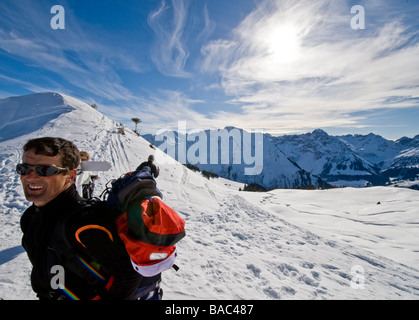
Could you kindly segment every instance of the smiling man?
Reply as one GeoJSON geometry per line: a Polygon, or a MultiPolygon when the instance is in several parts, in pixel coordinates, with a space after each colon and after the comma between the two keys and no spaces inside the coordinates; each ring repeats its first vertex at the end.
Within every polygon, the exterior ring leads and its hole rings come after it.
{"type": "Polygon", "coordinates": [[[61,300],[66,299],[127,299],[131,300],[160,299],[159,290],[160,275],[150,278],[143,277],[133,269],[128,255],[122,242],[114,241],[118,235],[112,223],[107,226],[106,232],[98,231],[93,228],[90,232],[84,231],[83,246],[83,253],[76,251],[77,244],[74,240],[73,224],[77,224],[76,220],[88,212],[81,209],[98,210],[101,216],[108,217],[114,212],[106,206],[88,207],[84,199],[78,194],[74,184],[77,168],[80,162],[79,150],[72,142],[61,138],[44,137],[30,140],[24,145],[22,163],[16,165],[16,170],[20,177],[26,199],[34,203],[21,216],[21,228],[23,233],[22,244],[32,264],[31,284],[39,299],[61,300]],[[108,237],[108,233],[114,236],[108,237]]]}
{"type": "Polygon", "coordinates": [[[43,139],[37,139],[31,140],[24,146],[23,163],[17,166],[17,170],[21,177],[20,177],[26,199],[33,202],[35,206],[40,207],[44,206],[64,191],[72,186],[77,171],[76,169],[80,161],[78,149],[70,142],[59,138],[47,138],[43,139]]]}

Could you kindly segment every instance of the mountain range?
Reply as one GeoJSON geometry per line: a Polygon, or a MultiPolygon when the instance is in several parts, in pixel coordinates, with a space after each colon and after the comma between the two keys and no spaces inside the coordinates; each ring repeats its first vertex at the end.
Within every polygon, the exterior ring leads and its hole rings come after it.
{"type": "MultiPolygon", "coordinates": [[[[332,136],[320,129],[305,134],[274,136],[263,132],[263,147],[257,148],[255,142],[256,138],[255,133],[232,127],[228,127],[221,130],[207,130],[200,133],[193,132],[193,136],[189,137],[190,133],[181,134],[176,131],[164,133],[166,137],[174,137],[174,142],[161,142],[161,136],[157,140],[155,135],[143,135],[144,138],[167,153],[167,145],[177,145],[175,158],[185,164],[191,164],[202,170],[208,171],[228,179],[249,184],[257,184],[266,189],[285,188],[309,188],[342,187],[346,186],[357,187],[393,185],[402,186],[418,189],[419,177],[419,134],[413,138],[403,137],[396,141],[388,140],[376,134],[332,136]],[[222,145],[224,139],[230,139],[228,153],[229,159],[228,163],[210,161],[210,142],[206,141],[207,147],[205,158],[193,157],[186,157],[186,161],[182,162],[179,158],[180,141],[186,142],[186,148],[190,156],[189,150],[203,150],[195,147],[199,142],[196,137],[202,136],[210,137],[218,135],[222,145]],[[232,157],[237,146],[237,141],[244,141],[244,134],[254,135],[251,145],[251,153],[256,159],[256,154],[262,152],[263,162],[261,172],[254,175],[245,175],[245,168],[250,166],[243,161],[234,163],[232,157]],[[205,160],[198,163],[196,158],[205,160]]],[[[241,149],[244,157],[244,148],[241,149]]]]}

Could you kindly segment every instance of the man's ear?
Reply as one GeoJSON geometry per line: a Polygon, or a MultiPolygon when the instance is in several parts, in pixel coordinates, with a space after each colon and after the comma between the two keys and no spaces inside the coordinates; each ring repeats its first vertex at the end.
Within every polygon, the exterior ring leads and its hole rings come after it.
{"type": "Polygon", "coordinates": [[[76,177],[77,173],[77,169],[72,169],[74,170],[69,170],[68,174],[69,176],[70,181],[73,183],[73,182],[76,177]]]}

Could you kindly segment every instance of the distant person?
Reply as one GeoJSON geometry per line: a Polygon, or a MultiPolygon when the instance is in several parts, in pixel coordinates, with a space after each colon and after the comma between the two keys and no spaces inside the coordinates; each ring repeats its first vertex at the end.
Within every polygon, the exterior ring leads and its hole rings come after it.
{"type": "MultiPolygon", "coordinates": [[[[97,175],[93,175],[91,171],[82,171],[81,168],[81,164],[77,171],[76,185],[78,193],[84,198],[86,199],[90,199],[94,196],[93,195],[95,184],[94,185],[95,180],[99,177],[97,175]]],[[[89,161],[90,160],[90,156],[88,152],[84,151],[80,151],[80,158],[81,162],[89,161]]]]}
{"type": "Polygon", "coordinates": [[[142,171],[147,170],[150,174],[156,178],[160,175],[159,174],[160,169],[153,163],[154,161],[154,157],[155,156],[151,155],[148,157],[148,161],[146,161],[142,163],[137,167],[136,171],[142,171]]]}

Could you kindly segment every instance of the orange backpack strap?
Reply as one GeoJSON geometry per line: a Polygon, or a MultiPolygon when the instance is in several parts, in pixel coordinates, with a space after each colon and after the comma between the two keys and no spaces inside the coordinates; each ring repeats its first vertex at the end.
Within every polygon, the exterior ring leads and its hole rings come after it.
{"type": "Polygon", "coordinates": [[[75,235],[76,240],[85,247],[86,247],[82,242],[80,239],[80,233],[87,230],[91,229],[95,229],[104,231],[107,234],[111,241],[113,241],[113,237],[111,232],[106,228],[102,226],[94,224],[88,224],[90,225],[83,226],[76,230],[75,235]]]}

